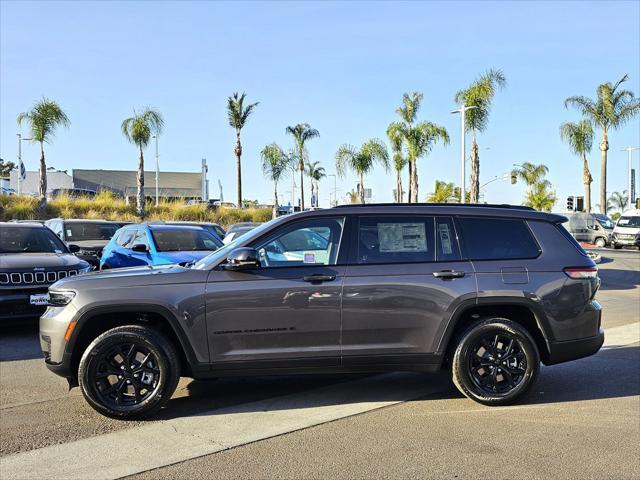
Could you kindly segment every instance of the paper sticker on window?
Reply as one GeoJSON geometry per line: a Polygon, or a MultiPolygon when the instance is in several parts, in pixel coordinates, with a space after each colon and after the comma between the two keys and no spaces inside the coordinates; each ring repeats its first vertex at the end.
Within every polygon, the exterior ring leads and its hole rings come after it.
{"type": "Polygon", "coordinates": [[[71,229],[67,229],[67,236],[70,237],[72,236],[72,232],[71,229]]]}
{"type": "Polygon", "coordinates": [[[377,223],[378,229],[379,252],[428,252],[427,246],[425,227],[424,223],[377,223]]]}
{"type": "Polygon", "coordinates": [[[449,227],[449,225],[445,223],[438,223],[438,232],[440,240],[442,251],[443,254],[448,255],[452,254],[452,248],[451,237],[449,227]]]}
{"type": "Polygon", "coordinates": [[[306,263],[316,263],[315,256],[315,254],[313,253],[304,253],[304,257],[303,262],[306,263]]]}

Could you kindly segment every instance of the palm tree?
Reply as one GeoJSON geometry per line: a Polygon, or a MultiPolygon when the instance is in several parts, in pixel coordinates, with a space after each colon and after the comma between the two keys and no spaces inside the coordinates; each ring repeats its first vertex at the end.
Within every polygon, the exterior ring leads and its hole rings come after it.
{"type": "Polygon", "coordinates": [[[244,106],[244,101],[246,97],[245,93],[239,94],[236,92],[227,98],[227,112],[229,124],[236,132],[236,144],[234,150],[236,156],[237,166],[237,202],[238,208],[242,208],[243,203],[242,199],[241,161],[242,152],[241,135],[241,131],[254,109],[260,103],[258,102],[244,106]]]}
{"type": "Polygon", "coordinates": [[[525,205],[541,211],[550,212],[556,201],[556,192],[551,190],[551,184],[546,180],[536,182],[526,194],[525,205]]]}
{"type": "Polygon", "coordinates": [[[278,198],[277,185],[279,180],[286,175],[289,165],[290,159],[275,142],[264,147],[261,153],[263,173],[268,178],[274,182],[274,195],[273,218],[276,218],[278,207],[278,198]]]}
{"type": "Polygon", "coordinates": [[[613,192],[608,200],[608,205],[609,209],[616,209],[622,212],[627,208],[628,203],[628,199],[627,190],[622,191],[624,192],[613,192]]]}
{"type": "Polygon", "coordinates": [[[403,154],[403,139],[400,133],[397,129],[390,128],[387,132],[391,144],[393,165],[396,172],[396,178],[395,199],[396,203],[402,203],[403,199],[402,171],[407,164],[407,160],[403,154]]]}
{"type": "Polygon", "coordinates": [[[459,200],[459,189],[456,188],[452,182],[448,183],[444,181],[436,180],[434,192],[427,197],[427,202],[434,203],[451,203],[455,202],[459,200]]]}
{"type": "Polygon", "coordinates": [[[285,133],[293,135],[297,149],[298,163],[298,168],[300,172],[300,177],[301,205],[301,209],[303,212],[305,208],[304,199],[304,173],[305,155],[306,151],[305,148],[306,142],[314,138],[319,137],[319,131],[313,128],[308,124],[304,123],[300,123],[294,126],[288,126],[285,133]]]}
{"type": "Polygon", "coordinates": [[[582,96],[573,96],[565,99],[565,107],[573,106],[580,110],[585,117],[591,120],[593,124],[601,128],[602,132],[602,139],[599,146],[601,153],[600,206],[602,213],[606,213],[606,209],[607,153],[609,148],[608,137],[608,132],[619,128],[640,112],[640,99],[636,99],[630,90],[619,90],[620,85],[628,80],[628,75],[624,75],[615,85],[609,82],[599,85],[596,92],[597,97],[595,100],[582,96]]]}
{"type": "Polygon", "coordinates": [[[371,139],[363,144],[359,150],[347,144],[342,145],[336,153],[336,167],[338,175],[343,177],[347,169],[353,170],[359,177],[358,193],[360,198],[360,203],[365,204],[364,175],[368,174],[373,168],[375,163],[380,163],[387,171],[389,167],[389,161],[387,149],[384,143],[378,139],[371,139]]]}
{"type": "Polygon", "coordinates": [[[44,148],[44,142],[49,143],[54,135],[57,127],[60,126],[68,127],[70,123],[69,119],[57,102],[44,98],[35,103],[30,111],[21,113],[17,117],[17,124],[27,123],[30,130],[31,141],[40,143],[40,163],[39,174],[40,178],[39,185],[39,207],[42,212],[46,206],[47,180],[46,170],[47,171],[44,148]]]}
{"type": "Polygon", "coordinates": [[[521,178],[528,188],[530,190],[539,183],[543,183],[547,181],[544,178],[548,172],[548,167],[543,164],[536,165],[529,162],[525,162],[518,168],[514,169],[514,173],[521,178]]]}
{"type": "Polygon", "coordinates": [[[470,191],[471,203],[477,203],[479,198],[479,151],[477,141],[477,133],[482,132],[487,128],[491,104],[496,91],[505,87],[506,83],[506,78],[501,70],[494,69],[490,69],[483,74],[477,79],[466,89],[458,91],[454,98],[456,103],[467,106],[474,106],[475,108],[468,110],[465,115],[465,131],[472,131],[471,162],[471,168],[470,191]]]}
{"type": "Polygon", "coordinates": [[[357,191],[353,190],[347,192],[347,197],[349,198],[349,202],[352,204],[354,204],[358,203],[359,198],[359,194],[357,191]]]}
{"type": "Polygon", "coordinates": [[[569,146],[572,152],[582,158],[583,162],[583,181],[585,192],[585,206],[586,212],[591,212],[591,190],[590,186],[593,180],[589,170],[587,155],[591,151],[594,134],[590,120],[585,119],[576,123],[572,122],[563,123],[560,127],[560,136],[569,146]]]}
{"type": "Polygon", "coordinates": [[[326,177],[326,175],[324,167],[319,166],[320,162],[317,161],[313,162],[307,162],[306,167],[306,173],[310,178],[312,199],[316,198],[315,205],[313,203],[313,199],[310,206],[317,207],[319,202],[319,188],[318,183],[321,179],[326,177]]]}
{"type": "Polygon", "coordinates": [[[164,121],[160,112],[149,107],[145,107],[143,111],[138,114],[134,111],[134,116],[125,119],[121,125],[121,130],[126,139],[137,146],[139,150],[139,159],[137,177],[137,214],[140,218],[144,218],[145,214],[144,172],[144,155],[143,150],[147,147],[152,135],[159,135],[164,125],[164,121]]]}

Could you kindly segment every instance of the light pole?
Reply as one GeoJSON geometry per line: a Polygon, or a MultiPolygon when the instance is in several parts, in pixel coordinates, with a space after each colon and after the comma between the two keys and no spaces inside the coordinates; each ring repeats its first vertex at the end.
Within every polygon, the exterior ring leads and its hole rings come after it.
{"type": "Polygon", "coordinates": [[[331,202],[331,198],[330,201],[330,207],[334,207],[337,206],[337,186],[336,181],[337,175],[335,174],[328,174],[327,177],[333,177],[334,179],[333,200],[334,198],[333,205],[331,202]]]}
{"type": "Polygon", "coordinates": [[[635,147],[629,146],[621,150],[628,152],[628,209],[631,209],[633,207],[632,188],[633,183],[632,168],[632,152],[635,150],[640,150],[640,147],[635,147]]]}
{"type": "Polygon", "coordinates": [[[23,164],[21,158],[21,143],[23,140],[28,141],[32,140],[32,138],[22,138],[22,136],[19,132],[17,135],[18,139],[18,153],[17,157],[18,161],[18,189],[17,194],[21,196],[22,190],[22,172],[23,164]]]}
{"type": "Polygon", "coordinates": [[[159,204],[159,161],[158,140],[158,136],[154,135],[151,137],[155,139],[155,154],[156,164],[155,187],[155,202],[156,208],[159,204]]]}
{"type": "Polygon", "coordinates": [[[461,108],[451,111],[452,114],[456,113],[460,113],[461,121],[461,169],[460,204],[465,203],[466,187],[466,174],[465,169],[466,165],[465,140],[466,135],[465,130],[465,115],[466,111],[472,109],[476,109],[476,106],[467,106],[463,104],[459,107],[461,108]]]}

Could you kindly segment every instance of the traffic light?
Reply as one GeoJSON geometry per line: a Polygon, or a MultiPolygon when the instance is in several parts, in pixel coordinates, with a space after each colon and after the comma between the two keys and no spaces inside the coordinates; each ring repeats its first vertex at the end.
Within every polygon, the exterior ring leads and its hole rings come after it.
{"type": "Polygon", "coordinates": [[[517,173],[514,169],[511,173],[511,183],[512,185],[517,183],[517,173]]]}
{"type": "Polygon", "coordinates": [[[568,198],[567,196],[567,201],[566,206],[568,211],[574,211],[574,196],[569,196],[568,198]]]}
{"type": "Polygon", "coordinates": [[[584,210],[584,197],[580,196],[576,197],[575,196],[575,201],[576,205],[575,206],[575,210],[578,212],[583,212],[584,210]]]}

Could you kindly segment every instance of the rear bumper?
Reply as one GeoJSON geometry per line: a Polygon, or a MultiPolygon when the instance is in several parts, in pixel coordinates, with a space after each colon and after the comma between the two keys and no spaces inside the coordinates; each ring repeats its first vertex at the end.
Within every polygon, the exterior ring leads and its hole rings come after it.
{"type": "Polygon", "coordinates": [[[549,342],[549,355],[548,360],[544,363],[551,365],[565,362],[589,356],[598,352],[604,343],[604,331],[600,330],[596,336],[574,340],[558,342],[549,342]]]}

